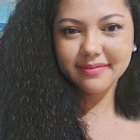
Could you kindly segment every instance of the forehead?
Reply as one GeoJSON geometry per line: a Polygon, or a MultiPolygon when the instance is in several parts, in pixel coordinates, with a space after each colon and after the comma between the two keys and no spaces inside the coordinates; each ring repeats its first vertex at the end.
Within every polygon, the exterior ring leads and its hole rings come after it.
{"type": "Polygon", "coordinates": [[[126,0],[61,0],[60,3],[60,5],[58,13],[59,16],[73,16],[78,17],[76,16],[80,17],[85,16],[90,14],[95,16],[98,15],[110,14],[111,12],[114,13],[124,13],[129,11],[129,9],[127,5],[125,3],[126,0]]]}

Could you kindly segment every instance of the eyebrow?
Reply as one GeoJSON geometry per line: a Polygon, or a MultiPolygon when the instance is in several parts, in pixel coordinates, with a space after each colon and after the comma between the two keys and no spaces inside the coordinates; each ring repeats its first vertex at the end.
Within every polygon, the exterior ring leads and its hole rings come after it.
{"type": "MultiPolygon", "coordinates": [[[[82,24],[82,21],[76,19],[68,18],[64,18],[62,19],[57,23],[68,22],[69,22],[77,24],[82,24]]],[[[124,16],[120,14],[109,14],[111,15],[107,15],[103,17],[99,20],[100,22],[103,21],[108,20],[113,17],[119,17],[124,18],[124,16]]]]}
{"type": "Polygon", "coordinates": [[[100,21],[103,21],[108,20],[113,17],[117,17],[124,18],[124,16],[120,14],[111,14],[109,15],[108,15],[100,19],[100,21]]]}
{"type": "Polygon", "coordinates": [[[81,24],[82,22],[80,20],[68,18],[64,18],[60,20],[59,23],[66,22],[71,22],[77,24],[81,24]]]}

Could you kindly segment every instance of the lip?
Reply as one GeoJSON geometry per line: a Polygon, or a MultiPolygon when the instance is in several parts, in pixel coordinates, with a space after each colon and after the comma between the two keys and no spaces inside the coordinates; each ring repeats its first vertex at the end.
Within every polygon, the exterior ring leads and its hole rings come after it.
{"type": "Polygon", "coordinates": [[[93,64],[84,64],[78,65],[78,67],[81,73],[88,76],[95,76],[100,74],[109,67],[109,64],[103,63],[95,63],[93,64]]]}

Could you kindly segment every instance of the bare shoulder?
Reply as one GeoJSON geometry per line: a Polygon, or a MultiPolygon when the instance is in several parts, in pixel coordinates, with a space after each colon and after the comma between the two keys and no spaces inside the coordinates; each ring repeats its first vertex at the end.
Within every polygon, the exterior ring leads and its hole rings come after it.
{"type": "Polygon", "coordinates": [[[91,138],[97,140],[95,139],[104,140],[140,140],[140,120],[136,121],[126,120],[128,119],[123,119],[120,117],[119,118],[109,119],[96,121],[92,122],[91,120],[88,126],[89,126],[88,133],[91,138]]]}
{"type": "Polygon", "coordinates": [[[130,121],[130,122],[126,124],[126,129],[127,127],[126,132],[127,133],[127,128],[128,130],[128,134],[127,134],[129,138],[131,140],[132,139],[136,140],[140,140],[140,120],[136,121],[130,121]]]}
{"type": "MultiPolygon", "coordinates": [[[[136,130],[134,131],[138,131],[140,134],[140,120],[136,120],[138,121],[131,121],[132,125],[132,128],[136,130]]],[[[130,124],[130,126],[131,126],[131,125],[130,124]]]]}

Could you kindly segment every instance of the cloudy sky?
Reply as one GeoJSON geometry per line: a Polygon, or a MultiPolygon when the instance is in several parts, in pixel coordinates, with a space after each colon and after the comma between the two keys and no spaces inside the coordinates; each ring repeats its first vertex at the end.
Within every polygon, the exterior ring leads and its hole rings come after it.
{"type": "Polygon", "coordinates": [[[0,0],[0,6],[6,5],[7,4],[11,2],[15,2],[17,0],[0,0]]]}
{"type": "Polygon", "coordinates": [[[14,7],[15,1],[17,0],[0,0],[0,23],[6,23],[10,14],[14,7]]]}

